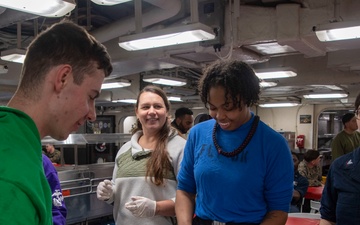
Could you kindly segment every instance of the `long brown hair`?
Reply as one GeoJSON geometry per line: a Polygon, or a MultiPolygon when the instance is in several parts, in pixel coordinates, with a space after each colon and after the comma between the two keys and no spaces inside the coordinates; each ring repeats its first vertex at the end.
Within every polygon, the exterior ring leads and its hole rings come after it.
{"type": "MultiPolygon", "coordinates": [[[[158,140],[154,151],[152,151],[151,156],[148,161],[146,167],[146,177],[152,177],[151,182],[158,186],[164,184],[164,178],[171,169],[171,165],[168,154],[167,150],[167,146],[169,134],[171,126],[169,120],[168,116],[165,123],[162,127],[158,133],[158,140]]],[[[139,96],[138,94],[137,101],[135,106],[136,110],[138,108],[139,100],[140,96],[145,92],[150,92],[159,95],[163,99],[167,112],[171,111],[170,110],[170,104],[166,95],[164,91],[160,88],[156,86],[152,85],[148,85],[140,91],[139,96]]],[[[133,130],[133,134],[139,130],[142,130],[142,125],[138,119],[137,121],[137,127],[133,130]]]]}

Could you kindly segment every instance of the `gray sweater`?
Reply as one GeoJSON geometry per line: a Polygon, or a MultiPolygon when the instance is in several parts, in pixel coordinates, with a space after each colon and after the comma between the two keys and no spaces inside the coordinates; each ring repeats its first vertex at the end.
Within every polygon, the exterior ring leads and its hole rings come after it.
{"type": "Polygon", "coordinates": [[[125,208],[125,203],[129,202],[132,196],[141,196],[158,201],[170,199],[175,200],[177,185],[176,177],[180,168],[180,164],[183,156],[183,150],[187,141],[175,133],[172,132],[169,136],[167,148],[173,170],[169,173],[163,186],[157,186],[148,179],[145,179],[146,169],[145,165],[148,159],[147,155],[149,155],[150,151],[144,150],[138,143],[139,138],[142,134],[142,131],[139,131],[132,136],[131,140],[123,145],[117,154],[115,161],[115,165],[112,180],[114,189],[114,209],[113,214],[117,225],[172,225],[175,218],[161,216],[157,216],[150,218],[140,218],[133,216],[131,212],[125,208]]]}

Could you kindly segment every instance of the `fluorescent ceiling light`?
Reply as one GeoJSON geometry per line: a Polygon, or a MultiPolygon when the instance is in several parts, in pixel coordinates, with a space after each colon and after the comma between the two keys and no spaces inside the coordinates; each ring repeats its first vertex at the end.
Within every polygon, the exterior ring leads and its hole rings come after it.
{"type": "Polygon", "coordinates": [[[298,76],[295,70],[291,68],[287,67],[283,67],[285,68],[277,68],[259,69],[255,70],[256,75],[261,79],[269,79],[282,78],[286,78],[298,76]]]}
{"type": "Polygon", "coordinates": [[[135,99],[121,99],[117,100],[114,100],[111,102],[116,103],[118,102],[125,103],[135,104],[137,100],[135,99]]]}
{"type": "Polygon", "coordinates": [[[26,51],[22,49],[10,49],[1,52],[1,60],[13,62],[18,63],[23,63],[25,59],[25,57],[26,51]]]}
{"type": "Polygon", "coordinates": [[[341,40],[353,39],[360,38],[360,22],[358,21],[352,21],[348,22],[335,22],[327,24],[316,26],[315,31],[317,38],[322,42],[341,40]]]}
{"type": "Polygon", "coordinates": [[[335,85],[310,85],[311,87],[320,88],[326,88],[332,90],[343,90],[342,88],[335,85]]]}
{"type": "Polygon", "coordinates": [[[197,110],[205,109],[205,107],[204,106],[195,106],[190,109],[197,110]]]}
{"type": "Polygon", "coordinates": [[[344,93],[329,93],[327,94],[313,94],[303,95],[304,98],[311,99],[315,99],[332,98],[344,98],[348,96],[348,94],[344,93]]]}
{"type": "MultiPolygon", "coordinates": [[[[345,99],[340,99],[340,102],[345,104],[348,103],[349,103],[349,102],[348,98],[343,98],[345,99]]],[[[349,110],[350,112],[353,110],[349,110]]]]}
{"type": "Polygon", "coordinates": [[[200,23],[195,23],[186,25],[159,30],[141,33],[128,36],[120,37],[119,40],[119,46],[126,50],[131,51],[169,46],[202,41],[211,40],[215,38],[212,28],[200,23]]]}
{"type": "Polygon", "coordinates": [[[159,75],[148,75],[143,77],[143,81],[151,83],[159,84],[163,85],[176,86],[182,86],[186,85],[186,80],[184,79],[172,77],[165,76],[159,75]]]}
{"type": "Polygon", "coordinates": [[[99,5],[112,5],[128,2],[132,0],[130,0],[90,0],[93,2],[99,5]]]}
{"type": "Polygon", "coordinates": [[[103,83],[101,87],[101,89],[107,89],[118,88],[127,87],[131,85],[131,82],[124,80],[120,80],[120,81],[108,83],[103,83]]]}
{"type": "Polygon", "coordinates": [[[47,17],[61,17],[67,14],[73,10],[74,9],[76,5],[74,1],[72,0],[17,0],[1,0],[0,2],[0,6],[7,8],[10,8],[16,10],[25,12],[42,16],[47,17]]]}
{"type": "Polygon", "coordinates": [[[259,104],[260,107],[264,107],[268,108],[275,107],[289,107],[298,106],[299,104],[300,103],[288,102],[285,102],[281,103],[271,103],[259,104]]]}
{"type": "Polygon", "coordinates": [[[182,102],[182,101],[181,97],[171,96],[169,96],[168,99],[169,101],[182,102]]]}
{"type": "Polygon", "coordinates": [[[273,42],[269,43],[265,43],[250,45],[245,45],[244,47],[251,50],[261,54],[264,55],[272,55],[290,53],[295,52],[297,51],[293,48],[287,45],[281,45],[276,42],[273,42]]]}
{"type": "Polygon", "coordinates": [[[261,81],[260,84],[261,89],[262,88],[269,87],[273,87],[277,85],[277,83],[275,82],[271,82],[261,81]]]}

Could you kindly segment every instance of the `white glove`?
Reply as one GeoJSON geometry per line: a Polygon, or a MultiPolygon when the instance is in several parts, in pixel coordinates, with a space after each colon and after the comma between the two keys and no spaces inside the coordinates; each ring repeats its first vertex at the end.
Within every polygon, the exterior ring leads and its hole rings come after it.
{"type": "Polygon", "coordinates": [[[139,196],[132,196],[131,199],[133,201],[128,202],[125,204],[125,208],[129,210],[134,216],[143,218],[156,216],[155,215],[156,209],[156,201],[143,197],[139,196]]]}
{"type": "Polygon", "coordinates": [[[113,200],[113,193],[112,182],[109,180],[104,180],[102,183],[101,181],[97,187],[97,191],[96,191],[98,199],[104,201],[113,200]]]}

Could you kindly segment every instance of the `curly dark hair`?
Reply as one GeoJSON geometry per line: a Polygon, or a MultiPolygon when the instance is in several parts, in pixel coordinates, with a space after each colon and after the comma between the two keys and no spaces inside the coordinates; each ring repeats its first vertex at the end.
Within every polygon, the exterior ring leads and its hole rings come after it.
{"type": "Polygon", "coordinates": [[[241,109],[243,104],[249,107],[258,102],[259,98],[260,90],[260,81],[251,67],[247,64],[243,62],[234,60],[227,61],[219,60],[210,65],[204,69],[203,74],[200,80],[198,88],[201,99],[207,108],[209,106],[207,105],[209,98],[209,92],[212,87],[220,86],[224,87],[225,91],[225,98],[231,97],[236,106],[241,109]]]}

